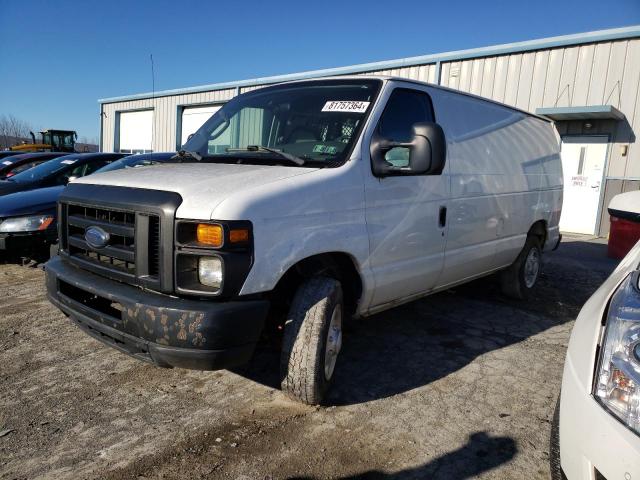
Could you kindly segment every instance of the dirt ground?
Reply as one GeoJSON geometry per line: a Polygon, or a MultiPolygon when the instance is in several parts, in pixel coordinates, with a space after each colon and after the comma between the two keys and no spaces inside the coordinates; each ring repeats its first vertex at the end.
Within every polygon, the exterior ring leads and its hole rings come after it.
{"type": "Polygon", "coordinates": [[[616,265],[606,258],[606,245],[583,238],[567,238],[556,252],[549,253],[535,298],[523,303],[501,297],[494,279],[484,279],[351,324],[347,333],[328,407],[308,407],[288,401],[276,388],[278,353],[273,347],[261,346],[250,365],[236,371],[202,372],[162,369],[147,365],[106,347],[81,332],[46,301],[41,268],[0,263],[0,479],[45,478],[109,478],[364,479],[485,478],[548,479],[548,440],[552,415],[560,383],[565,352],[574,319],[583,303],[616,265]]]}

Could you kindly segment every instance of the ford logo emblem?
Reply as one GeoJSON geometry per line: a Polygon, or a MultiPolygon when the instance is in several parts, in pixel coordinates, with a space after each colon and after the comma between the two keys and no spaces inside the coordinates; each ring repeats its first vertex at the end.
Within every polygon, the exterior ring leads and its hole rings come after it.
{"type": "Polygon", "coordinates": [[[109,233],[99,227],[95,226],[91,226],[86,229],[84,237],[88,245],[95,249],[105,248],[109,243],[110,237],[109,233]]]}

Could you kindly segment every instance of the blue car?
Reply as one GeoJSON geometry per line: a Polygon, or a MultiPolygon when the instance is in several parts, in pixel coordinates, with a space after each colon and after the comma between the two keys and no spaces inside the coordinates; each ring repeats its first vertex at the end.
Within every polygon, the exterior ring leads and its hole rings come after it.
{"type": "Polygon", "coordinates": [[[69,153],[61,152],[35,152],[31,153],[23,153],[16,155],[2,157],[0,154],[0,181],[14,176],[21,172],[58,157],[70,155],[69,153]]]}
{"type": "MultiPolygon", "coordinates": [[[[57,236],[56,207],[58,198],[64,189],[66,185],[58,185],[50,187],[40,188],[5,195],[0,197],[0,252],[28,254],[45,252],[47,246],[57,243],[57,236]]],[[[170,161],[174,153],[151,153],[130,156],[119,159],[95,171],[94,173],[109,171],[118,169],[138,167],[170,161]]]]}
{"type": "Polygon", "coordinates": [[[81,177],[93,173],[104,166],[123,157],[126,154],[118,153],[75,153],[61,156],[44,162],[10,177],[5,180],[0,181],[0,196],[18,192],[53,186],[66,185],[71,179],[81,177]]]}

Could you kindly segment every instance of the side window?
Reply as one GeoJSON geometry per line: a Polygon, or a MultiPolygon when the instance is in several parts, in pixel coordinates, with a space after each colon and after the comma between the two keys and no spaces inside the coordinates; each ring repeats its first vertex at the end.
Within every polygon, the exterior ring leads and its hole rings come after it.
{"type": "Polygon", "coordinates": [[[86,167],[83,173],[83,176],[89,175],[95,172],[95,171],[111,162],[109,161],[95,161],[97,162],[93,162],[86,164],[86,167]]]}
{"type": "Polygon", "coordinates": [[[87,174],[87,168],[92,166],[86,164],[82,164],[75,166],[71,166],[59,173],[55,179],[54,183],[58,185],[66,185],[71,177],[79,178],[87,174]]]}
{"type": "Polygon", "coordinates": [[[73,176],[78,176],[72,172],[78,169],[80,167],[75,167],[73,168],[67,168],[65,169],[56,176],[54,180],[54,184],[59,185],[66,185],[68,182],[70,177],[73,176]]]}
{"type": "MultiPolygon", "coordinates": [[[[422,122],[434,122],[433,110],[430,98],[425,92],[414,90],[398,88],[393,91],[378,124],[378,134],[383,138],[396,142],[411,142],[413,132],[412,128],[415,123],[422,122]]],[[[409,163],[409,149],[402,147],[396,147],[386,153],[385,158],[388,162],[397,167],[406,167],[409,163]]]]}

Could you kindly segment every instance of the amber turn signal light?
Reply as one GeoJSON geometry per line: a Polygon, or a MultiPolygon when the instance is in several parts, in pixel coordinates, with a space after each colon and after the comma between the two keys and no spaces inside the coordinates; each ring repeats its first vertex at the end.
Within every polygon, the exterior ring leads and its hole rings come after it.
{"type": "Polygon", "coordinates": [[[53,217],[47,217],[45,218],[44,218],[41,224],[38,228],[39,231],[45,230],[50,226],[54,219],[53,217]]]}
{"type": "Polygon", "coordinates": [[[249,229],[231,229],[229,235],[229,239],[230,243],[241,243],[248,242],[249,238],[249,229]]]}
{"type": "Polygon", "coordinates": [[[213,224],[197,224],[197,241],[202,244],[214,247],[221,247],[223,243],[223,230],[221,225],[213,224]]]}

